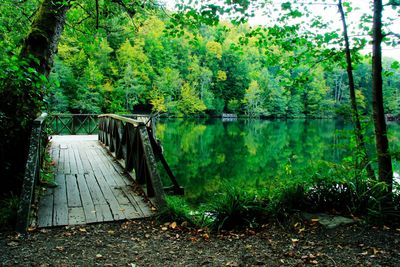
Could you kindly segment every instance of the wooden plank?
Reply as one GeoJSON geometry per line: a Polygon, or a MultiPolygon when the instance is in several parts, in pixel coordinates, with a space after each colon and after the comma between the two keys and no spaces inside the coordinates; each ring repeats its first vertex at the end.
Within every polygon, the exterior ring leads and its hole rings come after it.
{"type": "Polygon", "coordinates": [[[38,218],[38,226],[41,227],[48,227],[53,225],[53,201],[54,197],[53,193],[53,189],[47,188],[42,198],[39,203],[38,218]]]}
{"type": "Polygon", "coordinates": [[[69,208],[74,207],[82,207],[82,205],[81,201],[78,187],[77,180],[75,175],[67,174],[65,175],[66,185],[67,194],[68,206],[69,208]]]}
{"type": "Polygon", "coordinates": [[[73,143],[70,143],[68,147],[68,155],[67,159],[69,162],[71,172],[69,173],[74,174],[78,174],[78,170],[77,161],[75,157],[74,150],[74,148],[73,143]]]}
{"type": "Polygon", "coordinates": [[[103,221],[105,222],[110,221],[114,221],[114,219],[109,206],[108,204],[104,204],[98,205],[95,204],[94,207],[95,205],[96,214],[98,221],[103,221]]]}
{"type": "Polygon", "coordinates": [[[81,224],[85,224],[86,220],[85,219],[85,214],[83,208],[84,207],[70,207],[68,210],[68,224],[71,225],[81,224]]]}
{"type": "Polygon", "coordinates": [[[82,145],[82,143],[80,142],[77,144],[74,143],[72,147],[73,147],[73,151],[77,167],[77,173],[80,174],[84,174],[86,172],[85,167],[83,164],[83,162],[81,156],[79,152],[79,149],[82,145]]]}
{"type": "Polygon", "coordinates": [[[57,143],[54,144],[58,145],[59,153],[59,159],[57,167],[57,172],[62,173],[64,173],[64,166],[65,158],[64,149],[61,148],[61,144],[57,143]]]}
{"type": "Polygon", "coordinates": [[[54,206],[53,225],[57,226],[64,225],[68,225],[68,208],[67,195],[66,186],[65,175],[63,174],[58,173],[56,176],[55,180],[58,186],[54,189],[54,206]]]}
{"type": "Polygon", "coordinates": [[[125,214],[124,216],[123,210],[120,206],[117,200],[110,187],[111,186],[113,186],[107,182],[103,174],[99,168],[100,163],[99,162],[98,155],[94,153],[93,149],[89,149],[91,150],[86,150],[87,155],[91,159],[90,163],[94,172],[94,176],[102,192],[104,197],[109,205],[110,208],[114,218],[114,220],[120,220],[125,219],[125,214]]]}
{"type": "Polygon", "coordinates": [[[109,205],[110,208],[114,218],[114,220],[121,220],[126,218],[123,212],[123,210],[120,206],[118,202],[102,174],[97,172],[96,174],[95,172],[95,177],[103,193],[104,197],[109,205]]]}
{"type": "Polygon", "coordinates": [[[142,217],[148,217],[154,215],[154,213],[151,209],[149,205],[142,199],[142,197],[136,195],[131,188],[127,187],[123,188],[123,191],[128,198],[132,204],[142,217]]]}
{"type": "Polygon", "coordinates": [[[98,222],[99,221],[111,221],[113,220],[113,216],[105,198],[104,197],[102,192],[93,174],[85,174],[84,176],[91,196],[95,209],[98,222]]]}
{"type": "Polygon", "coordinates": [[[63,157],[63,173],[68,174],[72,173],[71,172],[70,164],[68,158],[68,146],[67,144],[64,144],[60,145],[61,154],[63,157]]]}
{"type": "Polygon", "coordinates": [[[93,172],[93,171],[89,161],[90,161],[86,153],[85,154],[85,150],[89,149],[88,141],[86,142],[80,142],[77,151],[81,160],[84,170],[84,174],[94,173],[93,172]]]}
{"type": "Polygon", "coordinates": [[[98,148],[94,150],[98,156],[98,160],[99,166],[104,175],[108,178],[108,177],[111,178],[107,180],[110,184],[117,186],[122,186],[126,185],[126,183],[122,177],[123,169],[119,167],[117,163],[115,163],[113,158],[104,151],[106,150],[99,146],[98,147],[98,148]]]}
{"type": "Polygon", "coordinates": [[[136,200],[132,195],[129,188],[127,187],[122,188],[122,190],[129,200],[132,206],[135,210],[135,213],[131,215],[135,217],[130,217],[130,219],[137,218],[146,217],[142,209],[139,204],[136,200]]]}
{"type": "Polygon", "coordinates": [[[91,196],[83,174],[77,174],[77,179],[80,195],[82,202],[82,206],[84,211],[86,223],[91,223],[99,221],[97,219],[96,212],[93,201],[91,196]]]}

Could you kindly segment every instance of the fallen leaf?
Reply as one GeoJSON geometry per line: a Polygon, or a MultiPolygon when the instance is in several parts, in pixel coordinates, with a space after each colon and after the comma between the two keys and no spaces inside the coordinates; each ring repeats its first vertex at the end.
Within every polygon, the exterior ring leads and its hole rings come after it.
{"type": "Polygon", "coordinates": [[[292,243],[296,243],[299,242],[299,239],[291,239],[292,243]]]}
{"type": "Polygon", "coordinates": [[[152,212],[153,211],[154,211],[158,210],[154,207],[151,207],[152,212]]]}
{"type": "Polygon", "coordinates": [[[113,235],[115,232],[116,231],[110,230],[109,229],[108,234],[113,235]]]}
{"type": "Polygon", "coordinates": [[[63,252],[65,250],[63,246],[56,246],[56,250],[61,251],[59,252],[63,252]]]}
{"type": "Polygon", "coordinates": [[[362,255],[364,255],[362,256],[368,255],[368,251],[366,251],[359,254],[362,255]]]}
{"type": "Polygon", "coordinates": [[[227,262],[226,265],[227,266],[235,267],[239,266],[237,262],[227,262]]]}
{"type": "Polygon", "coordinates": [[[312,221],[310,222],[315,222],[313,223],[318,222],[319,222],[319,219],[318,218],[314,218],[310,220],[312,221]]]}
{"type": "Polygon", "coordinates": [[[96,254],[95,258],[96,256],[96,259],[100,259],[104,257],[100,254],[96,254]]]}
{"type": "Polygon", "coordinates": [[[383,228],[383,230],[390,230],[390,227],[384,225],[383,228]]]}
{"type": "Polygon", "coordinates": [[[175,229],[177,225],[177,223],[176,222],[172,222],[169,226],[170,228],[175,229]]]}
{"type": "Polygon", "coordinates": [[[164,231],[168,230],[168,228],[166,227],[162,227],[161,230],[164,231]]]}
{"type": "Polygon", "coordinates": [[[19,245],[19,243],[14,241],[12,241],[6,244],[9,246],[14,247],[19,245]]]}
{"type": "Polygon", "coordinates": [[[313,260],[309,262],[312,264],[317,265],[318,263],[318,261],[317,260],[313,260]]]}
{"type": "Polygon", "coordinates": [[[204,234],[203,235],[204,240],[205,239],[209,239],[209,235],[206,233],[204,234]]]}
{"type": "Polygon", "coordinates": [[[88,231],[84,228],[79,228],[80,233],[81,232],[85,232],[86,233],[88,231]]]}

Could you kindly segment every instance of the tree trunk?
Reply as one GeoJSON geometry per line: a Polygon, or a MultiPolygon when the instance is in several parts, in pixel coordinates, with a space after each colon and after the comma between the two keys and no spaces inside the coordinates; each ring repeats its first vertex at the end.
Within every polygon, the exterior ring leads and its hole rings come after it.
{"type": "Polygon", "coordinates": [[[345,50],[347,66],[347,71],[349,83],[349,88],[351,101],[352,113],[352,117],[354,125],[354,130],[356,138],[357,152],[361,154],[361,166],[357,166],[362,168],[366,168],[369,178],[374,179],[375,175],[370,163],[365,143],[359,116],[355,92],[355,86],[353,74],[352,60],[348,35],[347,28],[346,20],[342,4],[342,0],[339,0],[338,6],[342,21],[343,28],[343,32],[345,44],[345,50]]]}
{"type": "Polygon", "coordinates": [[[56,54],[59,41],[65,23],[66,13],[69,8],[69,4],[63,4],[63,2],[68,2],[70,1],[52,0],[44,0],[34,21],[30,32],[24,42],[21,52],[21,57],[26,58],[33,56],[39,60],[38,64],[32,62],[32,64],[37,70],[41,74],[48,76],[52,67],[55,54],[56,54]]]}
{"type": "MultiPolygon", "coordinates": [[[[0,193],[6,193],[10,191],[18,191],[20,186],[21,180],[17,178],[23,175],[27,154],[27,148],[29,143],[30,129],[30,122],[34,120],[38,115],[43,102],[44,90],[35,84],[41,81],[34,77],[30,81],[16,82],[19,77],[11,77],[4,83],[8,85],[4,88],[0,97],[0,134],[3,138],[0,141],[0,169],[2,186],[0,193]]],[[[21,60],[27,62],[26,68],[30,67],[36,70],[38,74],[47,77],[50,73],[54,58],[65,22],[66,13],[69,7],[68,1],[55,0],[44,0],[32,24],[30,32],[25,40],[21,49],[20,56],[21,60]]]]}
{"type": "Polygon", "coordinates": [[[382,29],[382,10],[383,12],[382,0],[374,0],[373,25],[373,46],[372,69],[372,83],[373,105],[373,115],[375,127],[376,145],[378,159],[379,175],[380,180],[386,183],[388,187],[388,193],[386,199],[386,203],[391,202],[391,197],[393,181],[393,172],[391,158],[389,151],[389,144],[387,136],[387,129],[384,112],[382,86],[383,88],[382,71],[382,56],[381,43],[383,38],[382,29]]]}

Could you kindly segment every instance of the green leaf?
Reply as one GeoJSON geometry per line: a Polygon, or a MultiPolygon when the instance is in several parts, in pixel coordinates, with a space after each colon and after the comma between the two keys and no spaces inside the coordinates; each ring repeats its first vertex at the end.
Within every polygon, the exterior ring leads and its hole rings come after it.
{"type": "Polygon", "coordinates": [[[398,61],[394,61],[393,63],[392,61],[391,68],[394,70],[398,70],[400,67],[400,63],[398,61]]]}

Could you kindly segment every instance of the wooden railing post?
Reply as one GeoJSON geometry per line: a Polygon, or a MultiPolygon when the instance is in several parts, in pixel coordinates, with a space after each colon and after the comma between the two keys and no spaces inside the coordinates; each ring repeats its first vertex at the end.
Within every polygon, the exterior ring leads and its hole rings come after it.
{"type": "Polygon", "coordinates": [[[19,207],[17,213],[17,219],[16,230],[21,233],[26,233],[28,227],[30,222],[31,209],[32,201],[34,197],[35,186],[39,178],[41,165],[43,160],[43,156],[47,140],[47,136],[45,136],[44,128],[47,115],[48,114],[44,113],[33,122],[30,140],[29,152],[24,177],[20,201],[19,207]]]}
{"type": "MultiPolygon", "coordinates": [[[[165,205],[164,190],[157,167],[157,157],[155,153],[155,147],[153,143],[154,136],[150,136],[155,132],[147,130],[152,124],[146,125],[142,117],[140,121],[128,117],[124,117],[112,114],[99,115],[98,123],[100,141],[107,146],[110,152],[115,152],[115,158],[123,160],[124,169],[128,172],[135,170],[135,180],[141,185],[146,186],[146,192],[148,197],[153,198],[156,206],[161,207],[165,205]]],[[[168,173],[172,173],[170,169],[168,173]]]]}

